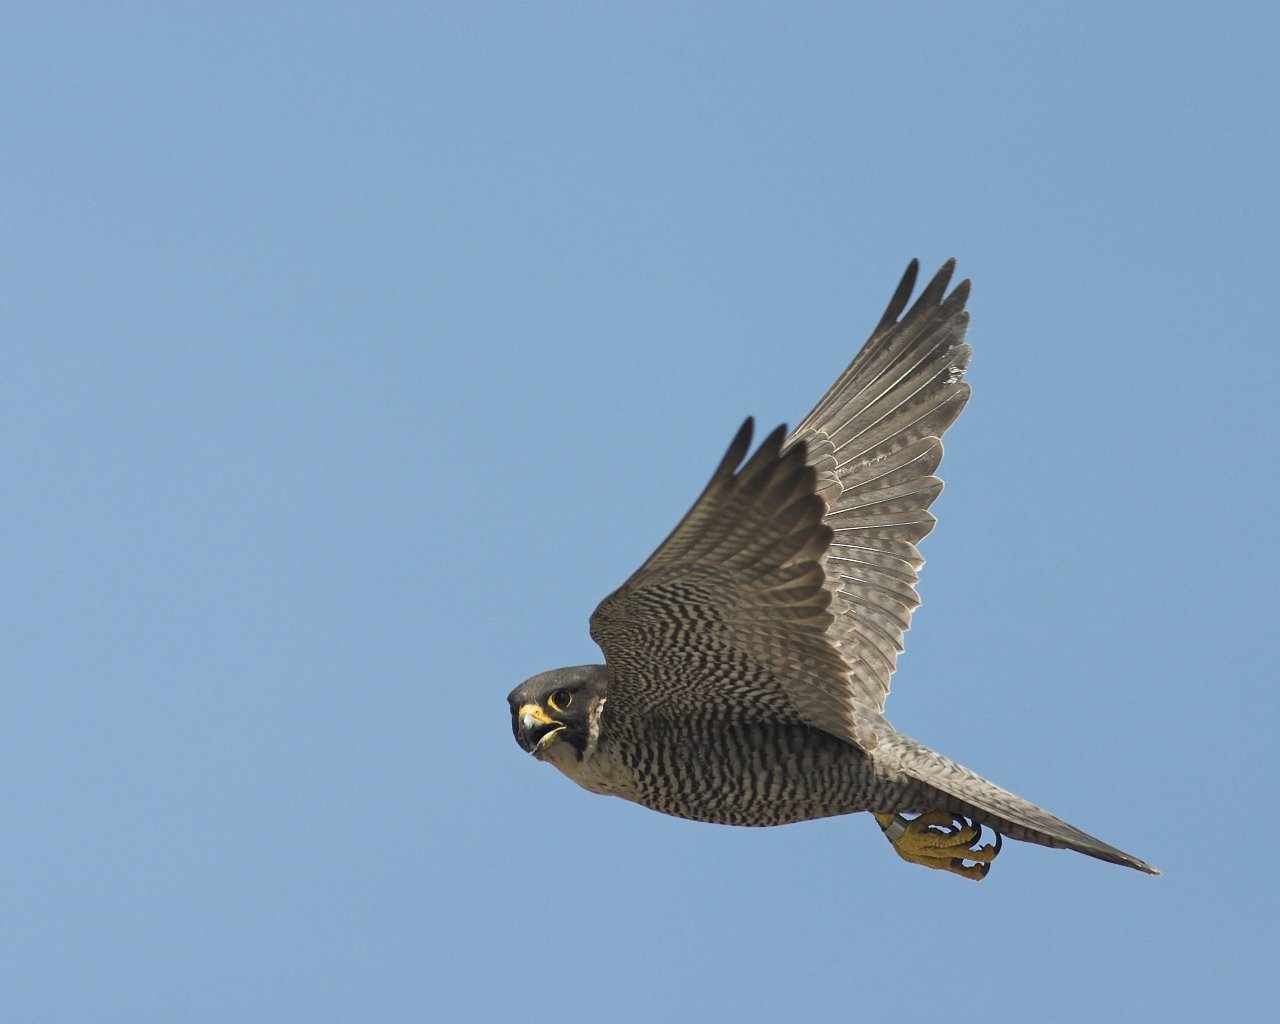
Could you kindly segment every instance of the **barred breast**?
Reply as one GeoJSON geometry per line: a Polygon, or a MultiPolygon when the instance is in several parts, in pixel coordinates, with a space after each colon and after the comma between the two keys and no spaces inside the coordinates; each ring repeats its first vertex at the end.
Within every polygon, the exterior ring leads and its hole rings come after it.
{"type": "Polygon", "coordinates": [[[618,795],[660,812],[698,821],[745,826],[770,826],[866,810],[887,813],[913,809],[921,800],[920,787],[910,779],[878,769],[874,760],[849,744],[807,725],[740,723],[688,718],[673,720],[615,721],[571,771],[560,767],[573,779],[593,791],[618,795]]]}

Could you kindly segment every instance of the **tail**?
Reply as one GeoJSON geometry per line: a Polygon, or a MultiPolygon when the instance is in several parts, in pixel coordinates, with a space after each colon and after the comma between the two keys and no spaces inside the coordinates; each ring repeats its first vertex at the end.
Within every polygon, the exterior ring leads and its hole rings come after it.
{"type": "Polygon", "coordinates": [[[1069,849],[1104,861],[1156,875],[1162,873],[1149,864],[1078,829],[1041,808],[986,780],[969,770],[902,734],[883,736],[875,754],[878,759],[887,755],[898,761],[897,767],[925,786],[927,795],[937,800],[936,806],[919,807],[920,812],[938,810],[966,816],[1008,838],[1055,848],[1069,849]]]}

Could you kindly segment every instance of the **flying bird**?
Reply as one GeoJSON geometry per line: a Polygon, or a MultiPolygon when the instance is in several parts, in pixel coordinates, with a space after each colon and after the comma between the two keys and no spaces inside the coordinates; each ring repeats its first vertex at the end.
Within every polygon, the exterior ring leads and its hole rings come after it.
{"type": "Polygon", "coordinates": [[[513,731],[519,746],[592,792],[622,797],[663,813],[713,823],[763,827],[869,810],[896,852],[906,861],[977,880],[986,876],[1005,838],[1078,852],[1155,875],[1158,870],[985,779],[896,730],[882,714],[891,679],[918,597],[919,543],[936,522],[928,510],[940,491],[941,437],[968,401],[967,279],[948,292],[955,260],[947,261],[907,311],[919,266],[912,261],[868,342],[792,434],[779,426],[751,452],[753,420],[743,423],[703,492],[676,528],[629,580],[602,601],[590,619],[590,634],[604,653],[605,664],[556,669],[530,677],[508,695],[513,731]]]}

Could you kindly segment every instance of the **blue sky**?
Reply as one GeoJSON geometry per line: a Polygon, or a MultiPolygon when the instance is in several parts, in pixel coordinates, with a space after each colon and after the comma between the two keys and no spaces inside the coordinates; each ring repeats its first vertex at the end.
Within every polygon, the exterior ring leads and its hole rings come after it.
{"type": "Polygon", "coordinates": [[[1229,1019],[1265,1013],[1276,955],[1275,571],[1275,289],[1280,269],[1275,50],[1280,20],[1271,5],[644,5],[20,5],[6,11],[0,36],[0,476],[0,603],[0,1016],[22,1022],[797,1020],[1099,1021],[1229,1019]],[[1010,843],[982,885],[901,864],[865,815],[756,832],[692,824],[580,791],[512,742],[504,697],[527,674],[598,658],[586,619],[684,513],[743,417],[796,423],[862,343],[911,256],[929,272],[950,255],[974,281],[972,403],[951,434],[918,612],[888,707],[898,727],[1166,871],[1158,880],[1061,852],[1010,843]]]}

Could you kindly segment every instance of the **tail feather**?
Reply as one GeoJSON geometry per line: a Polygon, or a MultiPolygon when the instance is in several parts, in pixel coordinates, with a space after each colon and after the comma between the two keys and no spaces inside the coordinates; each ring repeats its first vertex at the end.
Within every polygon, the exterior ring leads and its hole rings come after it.
{"type": "Polygon", "coordinates": [[[1141,860],[1086,833],[1039,807],[994,784],[908,737],[895,733],[892,738],[884,737],[876,751],[876,757],[895,757],[900,769],[927,787],[937,799],[937,806],[920,807],[919,811],[940,810],[965,816],[1009,838],[1055,848],[1069,849],[1107,862],[1128,867],[1154,875],[1160,874],[1159,870],[1141,860]]]}

